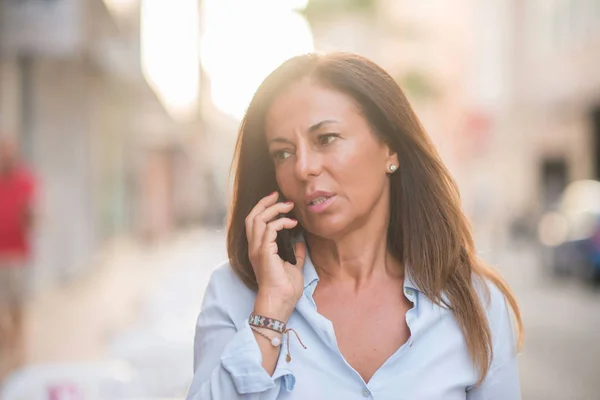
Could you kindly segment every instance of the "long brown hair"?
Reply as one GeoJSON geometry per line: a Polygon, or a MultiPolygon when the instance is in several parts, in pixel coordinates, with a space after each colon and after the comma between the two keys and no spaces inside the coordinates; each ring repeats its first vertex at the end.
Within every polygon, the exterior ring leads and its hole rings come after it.
{"type": "Polygon", "coordinates": [[[487,291],[487,285],[475,285],[474,279],[482,282],[488,279],[501,290],[513,310],[518,336],[518,348],[522,347],[523,337],[522,321],[516,299],[506,283],[498,273],[476,257],[474,244],[469,224],[461,209],[457,185],[444,165],[398,84],[380,67],[363,57],[346,53],[335,53],[326,55],[309,54],[295,57],[287,61],[268,76],[257,91],[249,106],[240,128],[233,165],[234,177],[232,204],[228,228],[228,255],[234,270],[248,287],[256,289],[257,283],[248,256],[248,245],[245,228],[245,218],[260,199],[277,188],[273,163],[268,154],[264,125],[265,115],[275,98],[295,82],[307,78],[351,96],[358,104],[376,134],[398,154],[401,166],[390,178],[390,216],[388,238],[388,248],[407,270],[416,284],[428,298],[439,305],[451,309],[461,329],[481,382],[485,378],[493,356],[491,333],[483,303],[474,287],[481,286],[487,291]]]}

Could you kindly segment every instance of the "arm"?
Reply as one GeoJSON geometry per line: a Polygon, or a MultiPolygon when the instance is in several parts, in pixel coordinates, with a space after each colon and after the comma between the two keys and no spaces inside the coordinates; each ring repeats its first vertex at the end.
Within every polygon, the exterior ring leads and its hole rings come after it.
{"type": "Polygon", "coordinates": [[[483,382],[480,386],[467,391],[467,400],[521,400],[519,384],[518,370],[516,356],[512,359],[504,364],[491,369],[483,382]]]}
{"type": "Polygon", "coordinates": [[[250,328],[247,321],[238,321],[237,327],[227,309],[227,304],[237,288],[220,287],[216,274],[227,272],[223,270],[213,274],[209,283],[197,323],[194,347],[194,376],[186,400],[228,400],[243,399],[266,400],[276,399],[282,386],[287,390],[291,390],[295,379],[288,369],[276,367],[280,349],[274,347],[265,339],[255,334],[250,328]]]}
{"type": "MultiPolygon", "coordinates": [[[[195,342],[195,375],[186,400],[276,399],[283,380],[285,390],[292,391],[294,378],[290,371],[277,365],[280,348],[275,348],[264,338],[253,331],[246,320],[237,321],[227,309],[227,304],[237,296],[243,296],[244,287],[238,279],[225,279],[221,289],[214,273],[206,293],[202,310],[198,319],[195,342]]],[[[277,202],[276,191],[259,201],[245,219],[249,258],[259,289],[254,301],[254,311],[260,315],[287,322],[303,292],[303,278],[302,271],[306,250],[304,243],[297,243],[294,248],[297,261],[295,265],[284,261],[278,256],[276,240],[278,232],[284,229],[293,229],[297,224],[297,220],[277,216],[288,212],[294,207],[292,202],[277,202]]],[[[248,305],[249,299],[237,302],[248,305]]],[[[218,272],[233,273],[231,269],[218,272]]]]}

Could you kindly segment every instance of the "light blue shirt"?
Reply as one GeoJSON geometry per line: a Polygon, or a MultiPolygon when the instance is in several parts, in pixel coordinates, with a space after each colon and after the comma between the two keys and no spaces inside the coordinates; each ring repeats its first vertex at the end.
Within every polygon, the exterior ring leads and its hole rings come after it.
{"type": "Polygon", "coordinates": [[[229,400],[242,399],[265,400],[362,400],[366,399],[383,400],[415,399],[420,400],[512,400],[520,398],[515,342],[510,316],[503,294],[490,283],[490,301],[486,304],[493,342],[493,360],[485,381],[479,387],[475,387],[478,377],[459,326],[451,311],[436,305],[429,299],[406,276],[404,286],[405,295],[414,304],[405,317],[412,336],[376,372],[368,383],[347,363],[338,348],[332,323],[318,312],[312,296],[320,279],[308,255],[303,268],[304,292],[288,322],[288,326],[298,332],[307,349],[303,349],[293,334],[290,338],[291,362],[287,362],[284,342],[274,374],[270,376],[262,367],[262,356],[255,337],[248,324],[248,318],[253,309],[256,293],[246,287],[234,272],[228,262],[214,271],[209,282],[197,322],[194,350],[194,376],[186,400],[229,400]]]}

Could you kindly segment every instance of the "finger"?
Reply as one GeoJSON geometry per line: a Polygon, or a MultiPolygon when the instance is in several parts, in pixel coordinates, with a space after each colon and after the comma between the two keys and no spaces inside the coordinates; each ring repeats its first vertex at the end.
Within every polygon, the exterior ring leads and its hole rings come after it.
{"type": "Polygon", "coordinates": [[[255,216],[253,224],[252,232],[253,240],[260,244],[264,235],[265,230],[268,223],[273,221],[278,218],[280,218],[280,215],[289,212],[293,207],[293,203],[277,203],[271,206],[266,209],[261,213],[255,216]]]}
{"type": "Polygon", "coordinates": [[[294,202],[280,202],[268,207],[262,212],[258,214],[254,217],[254,223],[260,222],[264,222],[265,224],[270,222],[279,216],[279,214],[284,214],[288,213],[292,210],[294,206],[294,202]]]}
{"type": "Polygon", "coordinates": [[[296,259],[296,263],[295,265],[290,263],[290,265],[292,265],[301,269],[302,270],[306,256],[307,251],[306,244],[303,242],[298,242],[294,244],[294,252],[296,259]]]}
{"type": "Polygon", "coordinates": [[[278,232],[284,229],[292,229],[297,225],[298,221],[290,218],[283,217],[273,221],[267,224],[266,227],[262,242],[262,248],[265,249],[269,247],[269,244],[275,243],[277,236],[277,232],[278,232]]]}
{"type": "Polygon", "coordinates": [[[277,200],[279,196],[276,191],[261,199],[253,208],[247,216],[245,220],[246,230],[246,234],[249,241],[251,240],[252,234],[252,230],[255,218],[258,214],[262,212],[268,207],[274,204],[277,200]]]}

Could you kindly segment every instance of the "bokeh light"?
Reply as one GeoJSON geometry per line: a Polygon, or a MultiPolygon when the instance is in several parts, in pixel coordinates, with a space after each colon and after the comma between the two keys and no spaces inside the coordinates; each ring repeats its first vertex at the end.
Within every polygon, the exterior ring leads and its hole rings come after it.
{"type": "Polygon", "coordinates": [[[198,2],[194,0],[180,0],[173,2],[168,2],[161,0],[143,0],[141,4],[141,46],[142,68],[148,82],[171,115],[177,120],[191,120],[197,114],[199,90],[199,56],[198,52],[199,30],[199,17],[198,2]]]}
{"type": "Polygon", "coordinates": [[[314,51],[312,32],[306,19],[294,10],[305,5],[306,2],[293,1],[288,4],[284,2],[263,1],[251,2],[240,0],[206,0],[204,7],[205,28],[201,41],[202,65],[210,80],[212,101],[219,110],[236,118],[241,118],[253,94],[261,82],[275,67],[292,56],[314,51]]]}

